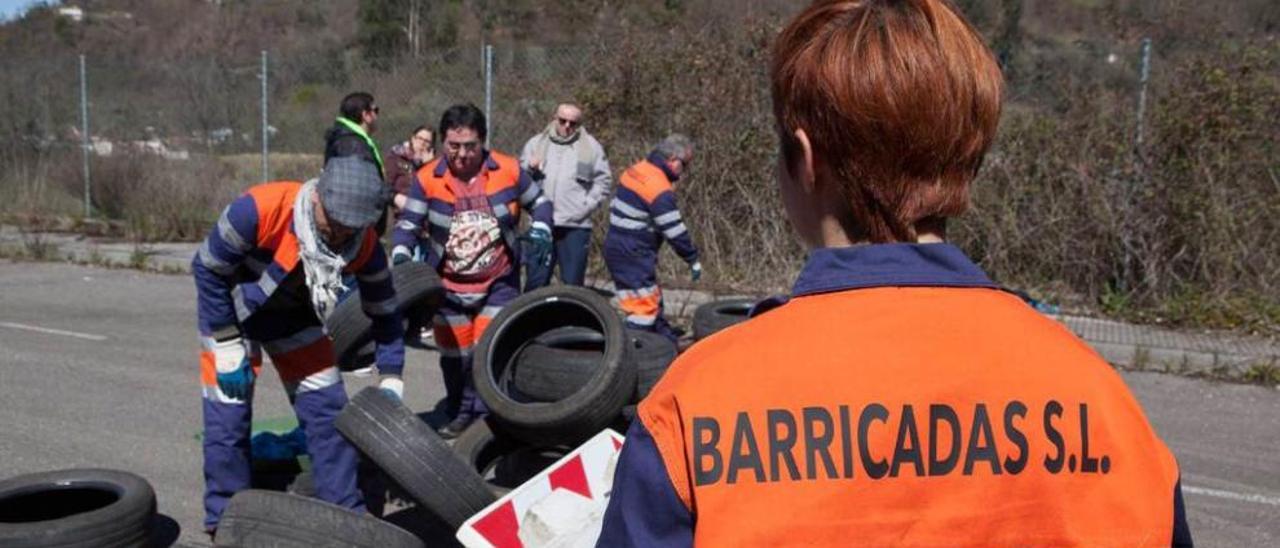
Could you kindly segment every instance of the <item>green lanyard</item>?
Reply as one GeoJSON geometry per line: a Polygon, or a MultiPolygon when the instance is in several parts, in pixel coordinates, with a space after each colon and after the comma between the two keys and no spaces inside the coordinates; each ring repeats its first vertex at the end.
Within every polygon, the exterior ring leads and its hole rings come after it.
{"type": "Polygon", "coordinates": [[[383,162],[379,151],[376,145],[369,135],[364,130],[361,126],[343,117],[338,117],[336,121],[345,126],[362,138],[373,153],[373,155],[379,169],[380,176],[384,173],[383,162]]]}

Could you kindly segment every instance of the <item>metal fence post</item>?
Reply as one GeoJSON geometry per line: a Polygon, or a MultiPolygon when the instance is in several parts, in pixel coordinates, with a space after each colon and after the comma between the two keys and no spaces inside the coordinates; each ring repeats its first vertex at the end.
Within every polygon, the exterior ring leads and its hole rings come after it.
{"type": "Polygon", "coordinates": [[[268,99],[268,55],[267,50],[261,50],[261,130],[262,162],[262,182],[270,181],[269,162],[268,99]]]}
{"type": "Polygon", "coordinates": [[[492,75],[493,67],[493,45],[485,45],[485,108],[487,128],[485,143],[485,148],[490,148],[493,132],[493,122],[492,97],[493,79],[492,75]]]}
{"type": "Polygon", "coordinates": [[[82,126],[82,156],[84,187],[84,215],[86,219],[91,217],[91,194],[90,171],[90,153],[91,141],[89,132],[87,86],[86,58],[84,54],[79,54],[80,95],[80,106],[82,126]]]}
{"type": "Polygon", "coordinates": [[[1151,38],[1144,38],[1142,42],[1142,54],[1140,80],[1139,100],[1137,111],[1136,130],[1134,150],[1135,156],[1135,162],[1140,161],[1142,154],[1142,147],[1144,135],[1144,123],[1147,98],[1147,92],[1149,76],[1151,48],[1151,38]]]}

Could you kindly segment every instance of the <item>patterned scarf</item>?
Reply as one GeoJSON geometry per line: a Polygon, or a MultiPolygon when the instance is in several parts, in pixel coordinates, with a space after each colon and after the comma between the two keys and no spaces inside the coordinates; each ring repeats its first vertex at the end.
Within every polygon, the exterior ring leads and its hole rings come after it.
{"type": "Polygon", "coordinates": [[[341,255],[333,253],[323,241],[315,224],[313,195],[318,181],[313,179],[306,182],[295,198],[293,226],[299,245],[299,255],[304,267],[306,282],[315,312],[322,322],[331,314],[339,296],[344,290],[342,272],[348,262],[354,259],[359,249],[361,238],[353,238],[341,255]]]}

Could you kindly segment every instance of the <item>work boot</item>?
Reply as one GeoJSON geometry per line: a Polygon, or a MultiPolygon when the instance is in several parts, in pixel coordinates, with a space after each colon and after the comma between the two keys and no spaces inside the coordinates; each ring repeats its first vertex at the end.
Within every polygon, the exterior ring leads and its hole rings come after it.
{"type": "Polygon", "coordinates": [[[461,413],[447,424],[439,428],[437,432],[443,439],[450,440],[457,437],[479,418],[478,415],[467,413],[461,413]]]}

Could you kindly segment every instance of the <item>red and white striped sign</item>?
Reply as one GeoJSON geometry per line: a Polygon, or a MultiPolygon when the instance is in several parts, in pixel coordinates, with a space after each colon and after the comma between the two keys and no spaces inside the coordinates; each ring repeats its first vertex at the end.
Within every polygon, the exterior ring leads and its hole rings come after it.
{"type": "Polygon", "coordinates": [[[521,528],[530,509],[557,490],[564,490],[581,496],[595,503],[606,503],[612,487],[613,474],[617,458],[625,437],[607,428],[534,477],[467,520],[456,533],[456,538],[467,548],[527,548],[521,539],[521,528]]]}

